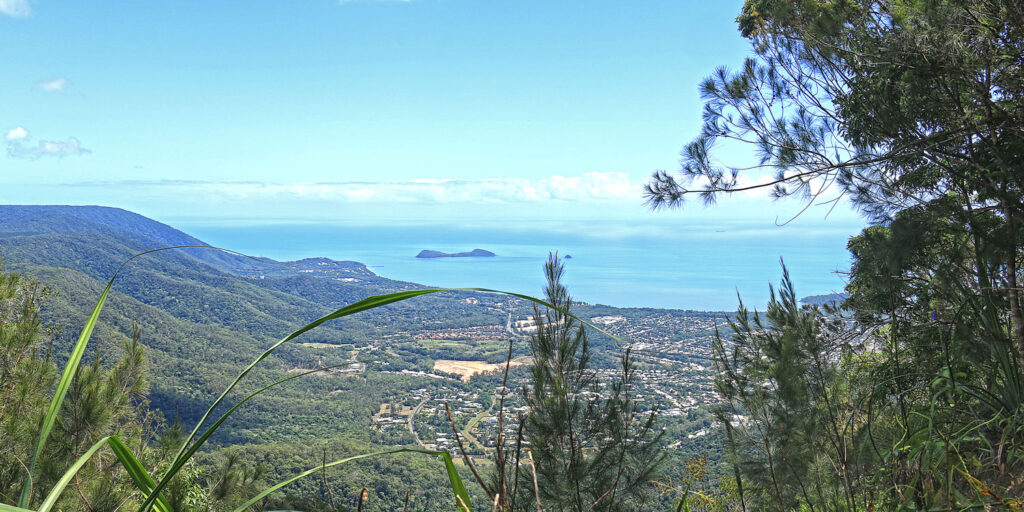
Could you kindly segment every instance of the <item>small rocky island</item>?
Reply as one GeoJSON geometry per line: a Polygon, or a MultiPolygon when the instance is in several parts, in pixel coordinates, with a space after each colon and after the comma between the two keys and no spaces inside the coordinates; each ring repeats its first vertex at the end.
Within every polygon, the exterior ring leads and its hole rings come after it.
{"type": "Polygon", "coordinates": [[[460,257],[492,257],[496,256],[495,253],[478,248],[468,252],[448,253],[432,250],[422,250],[415,258],[437,258],[460,257]]]}

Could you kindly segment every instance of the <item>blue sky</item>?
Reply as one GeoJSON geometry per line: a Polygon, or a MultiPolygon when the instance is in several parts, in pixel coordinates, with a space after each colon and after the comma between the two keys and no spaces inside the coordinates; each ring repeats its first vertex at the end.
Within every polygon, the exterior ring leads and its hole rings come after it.
{"type": "MultiPolygon", "coordinates": [[[[0,157],[0,203],[63,203],[119,206],[161,219],[256,219],[493,221],[599,219],[678,221],[718,219],[773,221],[800,209],[797,203],[775,204],[753,197],[736,198],[711,211],[695,205],[684,211],[652,214],[642,206],[638,189],[654,169],[676,169],[679,149],[698,132],[701,106],[696,84],[719,65],[738,65],[750,51],[733,24],[742,1],[662,1],[310,0],[57,2],[50,0],[0,0],[0,44],[5,50],[0,76],[0,128],[7,148],[0,157]]],[[[808,214],[801,222],[822,223],[824,210],[808,214]]],[[[851,226],[860,222],[843,210],[835,216],[851,226]]]]}

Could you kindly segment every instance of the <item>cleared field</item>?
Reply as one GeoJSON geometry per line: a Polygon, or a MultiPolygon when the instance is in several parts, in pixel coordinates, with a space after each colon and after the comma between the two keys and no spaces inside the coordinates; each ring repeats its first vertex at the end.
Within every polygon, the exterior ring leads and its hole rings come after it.
{"type": "MultiPolygon", "coordinates": [[[[436,360],[433,367],[434,371],[439,372],[460,375],[462,382],[468,382],[473,375],[500,371],[504,369],[505,363],[488,363],[484,361],[437,360],[436,360]]],[[[518,366],[526,363],[520,361],[514,360],[509,364],[512,366],[518,366]]]]}
{"type": "Polygon", "coordinates": [[[415,411],[415,407],[398,404],[393,404],[386,402],[381,404],[378,412],[373,417],[374,421],[384,416],[393,415],[404,417],[412,416],[415,411]]]}
{"type": "Polygon", "coordinates": [[[475,340],[439,339],[427,338],[416,340],[416,343],[423,347],[432,348],[470,348],[480,350],[496,350],[507,349],[508,341],[490,340],[487,339],[475,340]]]}
{"type": "MultiPolygon", "coordinates": [[[[326,348],[330,349],[337,348],[343,348],[343,346],[343,345],[315,342],[307,342],[303,343],[298,344],[305,347],[316,348],[326,348]]],[[[344,346],[346,349],[349,346],[344,346]]]]}

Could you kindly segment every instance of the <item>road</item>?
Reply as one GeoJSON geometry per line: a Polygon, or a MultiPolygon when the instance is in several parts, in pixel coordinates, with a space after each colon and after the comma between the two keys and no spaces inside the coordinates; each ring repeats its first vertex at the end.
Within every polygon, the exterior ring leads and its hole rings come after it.
{"type": "Polygon", "coordinates": [[[483,452],[487,451],[485,447],[471,432],[479,423],[483,418],[489,416],[494,409],[498,401],[497,397],[492,397],[492,401],[490,407],[486,410],[479,413],[468,421],[462,435],[466,439],[468,440],[471,447],[474,445],[483,452]]]}
{"type": "Polygon", "coordinates": [[[408,421],[408,428],[413,436],[416,443],[420,446],[425,448],[424,444],[419,437],[415,430],[414,425],[414,419],[416,415],[429,399],[429,397],[424,399],[414,408],[413,413],[409,416],[408,421]]]}

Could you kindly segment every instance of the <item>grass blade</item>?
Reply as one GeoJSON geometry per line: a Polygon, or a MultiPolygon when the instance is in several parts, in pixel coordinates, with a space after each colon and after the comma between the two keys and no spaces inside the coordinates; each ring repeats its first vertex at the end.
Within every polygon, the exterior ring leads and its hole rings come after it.
{"type": "Polygon", "coordinates": [[[277,342],[265,351],[246,367],[218,397],[211,405],[186,439],[176,455],[172,465],[162,479],[158,488],[162,488],[173,474],[172,470],[179,468],[188,446],[196,436],[215,409],[222,403],[225,398],[246,375],[279,347],[306,332],[328,321],[346,316],[377,307],[428,293],[433,293],[440,290],[420,290],[370,297],[342,308],[320,318],[291,333],[277,342]]]}
{"type": "Polygon", "coordinates": [[[30,479],[37,462],[43,451],[64,399],[76,372],[94,328],[100,312],[112,286],[116,273],[106,286],[85,325],[73,349],[60,379],[41,428],[39,439],[28,470],[28,474],[20,496],[18,506],[28,508],[31,495],[30,479]]]}
{"type": "Polygon", "coordinates": [[[326,468],[332,467],[355,460],[384,455],[402,453],[417,453],[438,456],[444,460],[453,491],[457,497],[457,503],[460,498],[467,506],[471,507],[468,494],[464,485],[454,466],[450,455],[446,452],[433,451],[417,449],[404,448],[363,454],[344,458],[325,464],[319,465],[270,487],[238,507],[234,512],[242,512],[272,493],[296,481],[319,472],[326,468]]]}
{"type": "Polygon", "coordinates": [[[451,487],[457,498],[457,509],[460,502],[462,507],[472,512],[472,504],[463,482],[456,469],[450,454],[446,452],[439,452],[438,455],[443,459],[450,482],[451,487]]]}
{"type": "Polygon", "coordinates": [[[101,311],[117,276],[132,260],[141,256],[161,251],[184,248],[212,248],[236,254],[241,254],[236,252],[209,246],[191,245],[183,245],[154,249],[138,253],[125,260],[118,268],[108,282],[86,322],[74,347],[62,374],[42,424],[36,448],[28,468],[28,473],[19,498],[18,507],[28,508],[31,497],[31,478],[37,463],[45,447],[65,397],[83,356],[96,324],[101,311]]]}
{"type": "Polygon", "coordinates": [[[105,437],[96,443],[87,451],[75,461],[75,462],[62,476],[51,490],[40,507],[36,512],[48,512],[53,508],[63,491],[81,468],[100,448],[107,444],[109,437],[105,437]]]}
{"type": "MultiPolygon", "coordinates": [[[[162,480],[160,485],[154,486],[159,493],[165,486],[163,480],[169,481],[168,474],[172,478],[192,456],[232,413],[248,401],[256,396],[273,387],[288,381],[314,373],[344,366],[351,364],[347,362],[340,364],[307,371],[284,378],[267,385],[253,392],[237,403],[217,419],[208,430],[204,433],[178,457],[172,463],[165,476],[162,480]]],[[[147,499],[139,510],[143,510],[153,502],[151,491],[154,487],[151,486],[147,491],[147,499]]]]}
{"type": "MultiPolygon", "coordinates": [[[[346,306],[309,323],[273,344],[245,368],[219,396],[211,405],[183,443],[169,467],[154,490],[155,494],[161,492],[185,463],[205,442],[219,426],[227,416],[241,405],[240,402],[217,421],[198,438],[196,437],[214,411],[237,385],[245,377],[261,362],[268,357],[282,345],[327,322],[379,307],[429,294],[453,291],[494,293],[517,297],[553,309],[559,309],[547,302],[524,294],[484,288],[434,288],[407,291],[371,296],[346,306]]],[[[568,312],[567,315],[621,343],[622,339],[568,312]]],[[[152,506],[155,496],[151,494],[139,509],[144,512],[152,506]]]]}
{"type": "Polygon", "coordinates": [[[0,504],[0,512],[36,512],[31,510],[1,503],[0,504]]]}
{"type": "MultiPolygon", "coordinates": [[[[156,483],[133,454],[129,448],[116,436],[110,436],[108,443],[114,453],[125,468],[127,472],[144,496],[149,496],[156,483]]],[[[161,512],[172,512],[172,508],[163,495],[157,497],[154,507],[161,512]]]]}

